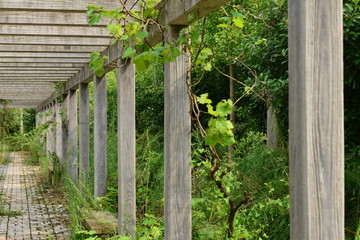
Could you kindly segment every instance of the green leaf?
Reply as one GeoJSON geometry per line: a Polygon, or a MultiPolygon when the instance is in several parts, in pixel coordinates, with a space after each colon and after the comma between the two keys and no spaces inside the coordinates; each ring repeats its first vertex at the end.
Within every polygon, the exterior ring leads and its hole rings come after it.
{"type": "Polygon", "coordinates": [[[214,147],[218,144],[219,140],[219,139],[218,135],[214,134],[208,134],[205,139],[205,144],[210,146],[214,147]]]}
{"type": "Polygon", "coordinates": [[[208,93],[203,93],[205,94],[201,94],[200,97],[197,98],[197,101],[202,104],[210,104],[213,102],[209,99],[208,98],[208,93]]]}
{"type": "Polygon", "coordinates": [[[217,27],[220,28],[227,28],[230,26],[227,24],[218,24],[217,27]]]}
{"type": "Polygon", "coordinates": [[[196,18],[197,17],[196,13],[192,13],[188,15],[188,22],[193,22],[196,18]]]}
{"type": "Polygon", "coordinates": [[[232,19],[232,20],[235,25],[236,26],[240,28],[243,28],[244,26],[244,21],[242,17],[236,17],[232,19]]]}
{"type": "Polygon", "coordinates": [[[228,115],[232,112],[232,101],[230,100],[224,101],[226,100],[222,100],[222,101],[218,103],[216,107],[216,111],[218,112],[219,116],[223,116],[224,117],[228,115]]]}
{"type": "Polygon", "coordinates": [[[212,69],[212,67],[211,62],[206,62],[208,63],[203,64],[203,69],[206,71],[211,71],[212,69]]]}
{"type": "Polygon", "coordinates": [[[126,48],[122,56],[122,59],[128,58],[129,57],[136,53],[136,51],[133,47],[129,47],[127,48],[126,48]]]}
{"type": "Polygon", "coordinates": [[[137,37],[142,40],[148,37],[149,33],[148,32],[144,30],[145,31],[139,31],[134,35],[137,37]]]}

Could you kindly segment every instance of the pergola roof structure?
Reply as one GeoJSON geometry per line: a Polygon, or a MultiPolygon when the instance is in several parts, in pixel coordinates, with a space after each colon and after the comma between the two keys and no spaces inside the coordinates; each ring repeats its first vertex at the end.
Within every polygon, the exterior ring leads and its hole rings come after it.
{"type": "MultiPolygon", "coordinates": [[[[11,100],[5,107],[18,108],[37,108],[37,123],[43,123],[52,118],[57,124],[55,133],[47,132],[47,149],[68,161],[72,180],[77,182],[79,171],[89,165],[89,98],[88,83],[94,80],[94,141],[95,197],[103,196],[106,191],[106,138],[107,127],[106,112],[106,77],[93,77],[94,73],[88,66],[90,52],[99,51],[109,57],[104,64],[107,70],[115,68],[111,63],[120,59],[121,53],[120,44],[109,45],[111,38],[104,29],[105,20],[90,28],[87,23],[86,8],[90,3],[108,9],[116,9],[125,1],[128,8],[136,7],[137,0],[0,0],[0,100],[11,100]],[[61,83],[62,102],[56,101],[58,96],[53,85],[57,81],[61,83]],[[66,113],[66,117],[60,119],[60,108],[66,113]],[[43,113],[54,108],[52,116],[43,113]],[[56,144],[55,149],[50,143],[51,138],[56,144]],[[78,112],[77,91],[80,99],[78,112]]],[[[344,187],[343,78],[343,49],[342,2],[337,0],[289,0],[289,148],[291,217],[291,239],[344,240],[344,187]]],[[[189,58],[185,53],[170,62],[164,64],[164,192],[165,239],[191,239],[191,113],[187,82],[189,58]]],[[[118,68],[117,87],[119,190],[119,234],[124,230],[135,236],[136,202],[135,185],[136,145],[135,114],[135,66],[130,61],[122,60],[124,65],[118,68]]],[[[189,15],[194,15],[196,19],[225,4],[229,0],[164,0],[157,6],[160,11],[159,22],[162,26],[169,25],[163,38],[178,34],[181,28],[190,24],[189,15]]],[[[148,43],[154,45],[163,39],[157,27],[149,29],[148,43]]],[[[0,101],[0,107],[4,107],[6,101],[0,101]]]]}
{"type": "MultiPolygon", "coordinates": [[[[103,20],[92,27],[88,26],[86,11],[89,4],[102,6],[106,9],[115,9],[120,6],[119,0],[84,0],[80,1],[66,0],[34,0],[30,1],[18,0],[1,0],[0,5],[0,98],[11,101],[6,107],[17,108],[36,108],[53,94],[55,90],[55,82],[65,82],[75,77],[81,70],[87,66],[92,51],[104,51],[111,42],[111,37],[105,29],[107,21],[103,20]]],[[[128,8],[133,7],[133,0],[126,2],[128,8]]]]}

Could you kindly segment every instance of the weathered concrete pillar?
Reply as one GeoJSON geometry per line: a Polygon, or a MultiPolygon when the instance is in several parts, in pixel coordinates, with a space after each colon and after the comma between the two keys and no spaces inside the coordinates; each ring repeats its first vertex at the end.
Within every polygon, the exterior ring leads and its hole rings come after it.
{"type": "Polygon", "coordinates": [[[90,140],[89,117],[89,84],[87,83],[81,83],[80,86],[80,93],[79,116],[79,123],[80,127],[79,138],[79,144],[80,150],[79,154],[80,160],[80,179],[84,185],[85,183],[85,174],[88,173],[89,169],[89,154],[90,140]]]}
{"type": "Polygon", "coordinates": [[[106,195],[107,169],[107,93],[106,78],[105,76],[101,78],[94,75],[94,195],[95,199],[106,195]]]}
{"type": "Polygon", "coordinates": [[[78,135],[77,128],[77,91],[75,90],[70,90],[69,93],[69,131],[68,146],[67,150],[69,155],[70,174],[71,178],[74,182],[77,182],[78,178],[78,170],[79,166],[78,161],[78,138],[77,133],[78,135]]]}
{"type": "Polygon", "coordinates": [[[343,46],[342,1],[336,0],[289,0],[289,120],[290,184],[291,216],[291,240],[344,240],[344,129],[343,120],[344,116],[343,105],[343,46]]]}
{"type": "Polygon", "coordinates": [[[118,69],[117,103],[118,111],[118,191],[119,189],[118,200],[119,222],[118,231],[120,235],[125,234],[130,234],[134,240],[135,238],[136,216],[136,175],[135,163],[136,161],[135,153],[136,155],[135,144],[136,140],[135,123],[135,66],[128,59],[121,62],[125,65],[118,69]]]}
{"type": "Polygon", "coordinates": [[[58,157],[61,159],[63,158],[62,153],[62,140],[63,136],[61,116],[61,105],[59,101],[57,100],[56,99],[55,106],[55,124],[56,122],[55,130],[56,146],[55,151],[58,157]]]}
{"type": "MultiPolygon", "coordinates": [[[[170,240],[190,240],[192,235],[191,212],[191,129],[190,106],[190,99],[188,94],[187,79],[187,72],[189,65],[189,57],[185,55],[181,55],[173,62],[165,63],[165,130],[165,177],[164,182],[165,186],[165,239],[170,240]]],[[[176,38],[178,34],[178,30],[173,27],[169,27],[168,36],[176,38]]]]}

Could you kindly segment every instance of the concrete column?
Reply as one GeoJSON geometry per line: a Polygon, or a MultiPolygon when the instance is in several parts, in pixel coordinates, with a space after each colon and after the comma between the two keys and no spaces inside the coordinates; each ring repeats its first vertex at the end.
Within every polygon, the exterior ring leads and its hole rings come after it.
{"type": "Polygon", "coordinates": [[[80,93],[79,116],[79,123],[80,127],[79,138],[79,145],[80,149],[79,153],[80,161],[80,177],[81,181],[85,184],[84,180],[85,182],[84,174],[88,173],[89,169],[89,149],[90,143],[89,116],[89,84],[87,83],[81,83],[80,86],[80,93]]]}
{"type": "Polygon", "coordinates": [[[78,178],[78,170],[79,166],[78,161],[78,149],[77,122],[77,94],[76,90],[70,90],[69,93],[69,130],[68,149],[70,169],[70,173],[71,179],[75,182],[77,182],[78,178]]]}
{"type": "Polygon", "coordinates": [[[107,93],[106,78],[105,76],[101,78],[94,75],[94,198],[106,196],[107,169],[107,93]]]}

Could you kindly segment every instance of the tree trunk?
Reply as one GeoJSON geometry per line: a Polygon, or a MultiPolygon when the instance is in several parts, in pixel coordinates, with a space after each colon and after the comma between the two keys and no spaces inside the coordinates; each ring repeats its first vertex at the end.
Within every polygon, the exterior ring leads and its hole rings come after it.
{"type": "MultiPolygon", "coordinates": [[[[235,100],[234,85],[234,64],[230,63],[230,72],[229,85],[230,99],[234,104],[235,100]]],[[[233,146],[229,146],[228,149],[228,154],[229,162],[231,161],[232,153],[233,155],[234,148],[233,146]]],[[[234,110],[233,110],[230,115],[230,120],[233,125],[235,125],[235,114],[234,110]]]]}
{"type": "Polygon", "coordinates": [[[279,139],[279,129],[274,108],[270,105],[267,111],[267,146],[272,148],[276,148],[278,147],[279,139]]]}

